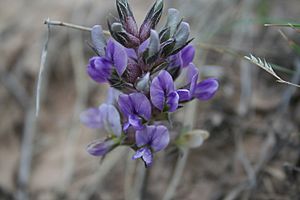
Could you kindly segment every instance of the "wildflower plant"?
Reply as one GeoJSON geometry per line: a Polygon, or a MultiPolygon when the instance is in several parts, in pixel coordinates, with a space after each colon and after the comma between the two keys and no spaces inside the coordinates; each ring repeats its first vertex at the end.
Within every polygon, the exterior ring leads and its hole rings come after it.
{"type": "MultiPolygon", "coordinates": [[[[113,149],[121,145],[126,145],[135,151],[132,159],[142,159],[147,167],[151,166],[154,154],[164,149],[171,143],[176,143],[171,141],[170,132],[170,114],[180,109],[187,103],[195,99],[207,101],[212,98],[216,92],[219,85],[217,79],[211,78],[198,82],[199,71],[193,63],[195,49],[190,43],[190,25],[180,17],[178,10],[173,8],[169,9],[166,23],[159,31],[155,29],[161,17],[163,9],[163,0],[157,0],[147,14],[139,29],[127,0],[115,0],[120,19],[108,20],[108,26],[111,37],[107,39],[100,25],[95,25],[91,30],[92,47],[96,55],[88,60],[87,73],[91,79],[101,84],[107,82],[110,86],[107,101],[97,108],[91,108],[81,113],[81,120],[87,127],[101,129],[107,132],[107,139],[94,141],[87,147],[87,151],[94,156],[102,156],[108,153],[113,149]],[[180,77],[186,81],[178,88],[175,81],[180,77]]],[[[177,139],[177,144],[185,140],[177,139]]]]}

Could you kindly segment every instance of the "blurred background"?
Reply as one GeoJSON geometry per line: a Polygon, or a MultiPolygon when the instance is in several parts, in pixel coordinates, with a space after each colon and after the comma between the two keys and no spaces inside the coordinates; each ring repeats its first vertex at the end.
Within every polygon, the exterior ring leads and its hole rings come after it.
{"type": "MultiPolygon", "coordinates": [[[[90,141],[104,136],[81,125],[79,121],[79,114],[88,107],[101,105],[105,98],[107,86],[96,84],[90,80],[85,71],[88,59],[93,53],[86,42],[90,40],[89,33],[62,27],[52,26],[41,90],[41,104],[39,118],[35,118],[35,91],[43,46],[47,37],[47,26],[42,23],[48,18],[91,27],[96,24],[106,25],[107,16],[117,15],[114,0],[26,0],[20,1],[0,0],[0,111],[0,199],[101,199],[105,200],[140,199],[131,195],[136,191],[143,191],[142,199],[162,199],[173,173],[176,158],[167,152],[158,155],[148,175],[146,187],[139,190],[139,185],[133,183],[133,178],[144,172],[136,162],[130,160],[131,151],[126,148],[121,148],[110,153],[102,162],[86,153],[85,148],[90,141]]],[[[275,71],[284,79],[298,83],[300,79],[300,54],[291,47],[291,41],[300,43],[300,32],[290,28],[280,28],[289,41],[279,33],[279,27],[264,27],[264,23],[300,22],[300,4],[298,0],[165,0],[165,8],[176,7],[191,26],[193,43],[197,48],[196,63],[203,77],[215,76],[220,80],[220,90],[212,101],[192,104],[193,114],[190,107],[175,114],[177,119],[181,120],[187,116],[194,127],[208,130],[211,136],[201,147],[190,151],[183,174],[173,199],[203,200],[236,199],[267,199],[271,200],[300,199],[300,132],[300,89],[279,83],[271,75],[245,60],[242,56],[252,54],[284,68],[276,67],[275,71]]],[[[146,0],[130,0],[137,20],[140,24],[153,1],[146,0]]],[[[159,25],[163,26],[166,11],[159,25]]]]}

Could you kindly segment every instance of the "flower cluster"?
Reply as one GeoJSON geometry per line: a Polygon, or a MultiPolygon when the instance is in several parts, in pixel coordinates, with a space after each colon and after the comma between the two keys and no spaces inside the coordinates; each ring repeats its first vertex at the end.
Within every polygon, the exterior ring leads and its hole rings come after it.
{"type": "Polygon", "coordinates": [[[100,156],[104,155],[114,148],[120,145],[127,145],[136,151],[132,159],[142,159],[147,167],[152,164],[153,154],[166,148],[170,141],[167,125],[169,114],[181,108],[186,103],[194,99],[205,100],[211,99],[219,87],[216,79],[211,78],[198,82],[198,69],[193,63],[195,48],[190,44],[191,40],[189,39],[190,29],[189,24],[183,21],[176,9],[169,9],[166,23],[159,32],[154,29],[161,18],[163,7],[163,0],[157,0],[147,14],[145,19],[139,29],[127,0],[116,0],[119,19],[108,23],[111,38],[105,38],[102,27],[97,25],[92,28],[91,35],[94,50],[97,55],[91,58],[87,67],[87,72],[92,79],[99,83],[109,83],[110,87],[107,101],[98,108],[91,108],[81,114],[81,121],[87,126],[93,128],[100,128],[106,131],[108,135],[105,141],[101,140],[95,141],[88,146],[87,151],[94,156],[100,156]],[[174,80],[182,76],[185,80],[181,87],[176,87],[174,80]]]}

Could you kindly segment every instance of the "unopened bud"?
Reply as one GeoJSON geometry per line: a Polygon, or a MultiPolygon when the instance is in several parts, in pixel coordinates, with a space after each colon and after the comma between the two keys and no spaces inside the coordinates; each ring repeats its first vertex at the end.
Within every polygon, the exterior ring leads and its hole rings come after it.
{"type": "Polygon", "coordinates": [[[102,27],[100,25],[96,25],[92,27],[91,34],[92,42],[100,57],[105,55],[105,51],[106,41],[103,32],[102,27]]]}
{"type": "Polygon", "coordinates": [[[190,148],[195,148],[200,147],[203,143],[209,136],[209,132],[205,130],[197,129],[188,132],[184,134],[177,140],[180,146],[182,146],[190,148]]]}
{"type": "Polygon", "coordinates": [[[137,80],[136,86],[136,90],[137,89],[140,91],[146,92],[149,91],[150,84],[149,80],[150,82],[150,74],[149,72],[145,74],[144,77],[141,78],[137,80]]]}
{"type": "Polygon", "coordinates": [[[147,14],[142,25],[141,26],[139,34],[139,38],[141,39],[141,43],[142,42],[149,38],[151,29],[155,29],[155,27],[159,21],[161,17],[163,8],[163,0],[157,0],[147,14]]]}

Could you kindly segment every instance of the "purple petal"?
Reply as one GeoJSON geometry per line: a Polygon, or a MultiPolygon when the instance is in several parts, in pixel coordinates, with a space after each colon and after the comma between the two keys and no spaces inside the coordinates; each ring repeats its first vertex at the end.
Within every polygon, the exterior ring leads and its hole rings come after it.
{"type": "Polygon", "coordinates": [[[197,84],[199,71],[196,66],[192,63],[190,63],[188,67],[187,78],[188,82],[190,85],[190,92],[193,93],[194,93],[195,88],[196,84],[197,84]]]}
{"type": "Polygon", "coordinates": [[[153,150],[157,152],[158,151],[162,150],[162,149],[166,148],[169,143],[170,139],[168,130],[165,126],[159,125],[157,125],[155,131],[152,132],[152,139],[151,146],[153,150]]]}
{"type": "Polygon", "coordinates": [[[149,148],[145,148],[144,153],[142,157],[143,161],[144,161],[146,166],[149,167],[152,165],[153,157],[153,156],[150,149],[149,148]]]}
{"type": "Polygon", "coordinates": [[[96,140],[88,145],[87,148],[88,153],[94,156],[102,156],[109,152],[113,147],[115,143],[111,140],[104,141],[98,140],[96,140]]]}
{"type": "Polygon", "coordinates": [[[181,52],[178,52],[178,53],[169,57],[169,66],[172,67],[181,67],[183,66],[183,62],[181,54],[181,52]]]}
{"type": "Polygon", "coordinates": [[[140,150],[139,148],[133,156],[132,159],[134,160],[138,159],[142,157],[144,152],[144,148],[141,148],[140,150]]]}
{"type": "Polygon", "coordinates": [[[136,137],[135,135],[137,147],[138,146],[139,147],[146,145],[150,145],[153,149],[155,151],[159,151],[165,148],[168,144],[170,139],[168,129],[164,126],[160,125],[156,126],[152,125],[151,126],[147,126],[142,130],[140,130],[136,131],[136,137]]]}
{"type": "Polygon", "coordinates": [[[107,82],[111,74],[112,66],[110,62],[104,58],[100,57],[92,57],[89,61],[89,63],[87,67],[87,72],[91,78],[95,81],[100,83],[107,82]]]}
{"type": "Polygon", "coordinates": [[[176,91],[179,96],[179,102],[187,101],[191,99],[190,91],[186,89],[179,89],[176,91]]]}
{"type": "Polygon", "coordinates": [[[172,92],[168,95],[166,103],[168,107],[168,111],[171,112],[175,111],[177,109],[179,101],[179,96],[176,91],[174,91],[172,92]]]}
{"type": "Polygon", "coordinates": [[[125,48],[126,52],[128,57],[136,60],[137,59],[137,55],[134,49],[130,48],[125,48]]]}
{"type": "Polygon", "coordinates": [[[102,128],[103,126],[102,120],[101,119],[100,112],[98,108],[91,108],[85,111],[80,114],[80,121],[85,125],[90,128],[102,128]]]}
{"type": "Polygon", "coordinates": [[[120,109],[124,115],[128,117],[131,115],[137,115],[144,118],[144,119],[149,120],[151,116],[151,105],[148,99],[144,94],[140,93],[133,93],[129,95],[123,94],[122,93],[119,97],[119,101],[118,101],[120,109]]]}
{"type": "Polygon", "coordinates": [[[139,147],[143,146],[147,144],[150,144],[151,142],[152,132],[155,131],[155,126],[145,126],[147,127],[141,130],[137,130],[135,135],[136,145],[139,147]]]}
{"type": "Polygon", "coordinates": [[[197,84],[194,91],[192,95],[197,98],[201,100],[208,100],[212,98],[218,89],[219,85],[218,81],[217,80],[213,78],[209,78],[209,79],[204,80],[197,84]]]}
{"type": "Polygon", "coordinates": [[[104,128],[108,133],[112,134],[112,133],[116,135],[116,136],[120,136],[121,134],[122,128],[120,120],[120,116],[118,110],[112,105],[106,104],[102,104],[99,108],[101,119],[102,117],[102,123],[104,127],[104,128]]]}
{"type": "Polygon", "coordinates": [[[185,67],[189,65],[193,60],[195,55],[195,48],[191,45],[189,45],[187,46],[181,50],[182,66],[185,67]]]}
{"type": "Polygon", "coordinates": [[[143,53],[149,45],[150,41],[150,39],[145,40],[140,46],[139,45],[138,52],[139,54],[143,53]]]}
{"type": "Polygon", "coordinates": [[[135,160],[139,158],[142,158],[145,163],[147,167],[151,166],[153,160],[153,156],[150,149],[146,147],[143,148],[140,149],[139,148],[133,156],[132,159],[135,160]]]}
{"type": "Polygon", "coordinates": [[[114,65],[119,76],[123,76],[122,75],[126,69],[127,65],[128,59],[127,53],[124,47],[120,44],[114,40],[110,39],[108,42],[106,50],[106,56],[113,64],[114,65]]]}
{"type": "Polygon", "coordinates": [[[151,116],[151,106],[150,102],[146,96],[144,94],[140,93],[133,93],[129,95],[131,101],[134,108],[134,112],[138,115],[142,117],[147,120],[149,120],[151,116]]]}
{"type": "Polygon", "coordinates": [[[150,87],[150,91],[151,101],[155,107],[162,111],[164,107],[165,99],[165,94],[161,86],[158,78],[156,77],[155,77],[152,82],[150,87]]]}
{"type": "Polygon", "coordinates": [[[150,88],[150,92],[151,100],[154,106],[160,110],[162,111],[164,107],[165,101],[165,96],[167,96],[167,95],[175,90],[175,86],[172,77],[167,71],[163,70],[162,70],[157,77],[154,78],[151,84],[150,88]]]}
{"type": "Polygon", "coordinates": [[[143,126],[140,118],[135,115],[130,115],[128,119],[128,123],[133,126],[136,130],[140,130],[143,129],[143,126]]]}
{"type": "Polygon", "coordinates": [[[129,95],[124,94],[120,94],[122,95],[119,95],[119,97],[118,101],[119,107],[122,113],[127,117],[132,114],[133,114],[134,109],[131,101],[129,97],[129,95]]]}

